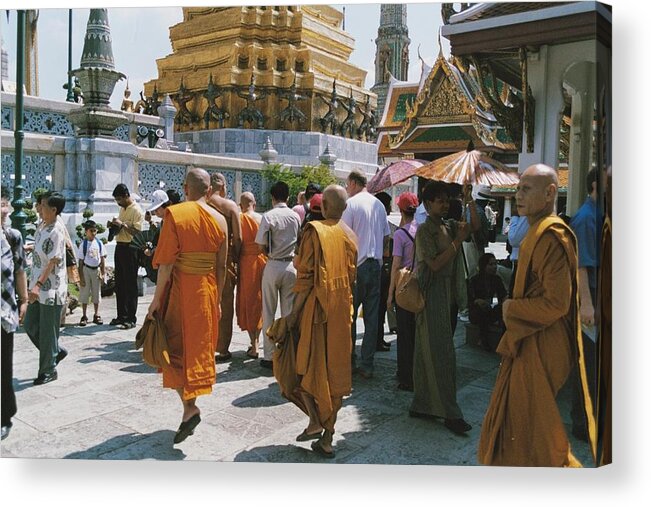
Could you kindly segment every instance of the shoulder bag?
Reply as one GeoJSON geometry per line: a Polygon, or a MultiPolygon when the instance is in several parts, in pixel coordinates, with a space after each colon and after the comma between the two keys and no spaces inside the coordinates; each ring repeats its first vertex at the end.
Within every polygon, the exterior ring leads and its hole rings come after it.
{"type": "Polygon", "coordinates": [[[414,238],[402,226],[401,228],[407,235],[414,245],[412,263],[412,270],[406,267],[400,268],[397,275],[395,297],[396,304],[407,311],[414,313],[419,313],[425,308],[425,301],[419,285],[418,279],[413,270],[415,263],[416,246],[414,238]]]}

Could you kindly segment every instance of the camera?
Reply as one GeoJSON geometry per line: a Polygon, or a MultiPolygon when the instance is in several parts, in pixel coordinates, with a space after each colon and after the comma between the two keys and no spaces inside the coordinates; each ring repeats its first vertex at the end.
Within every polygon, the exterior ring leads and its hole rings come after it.
{"type": "Polygon", "coordinates": [[[115,225],[110,225],[108,228],[108,242],[111,242],[120,230],[120,227],[119,227],[115,225]]]}

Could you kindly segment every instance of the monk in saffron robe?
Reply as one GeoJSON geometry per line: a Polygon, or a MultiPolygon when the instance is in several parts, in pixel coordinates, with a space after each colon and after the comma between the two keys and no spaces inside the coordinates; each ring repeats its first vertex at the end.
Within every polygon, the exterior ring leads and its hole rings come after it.
{"type": "Polygon", "coordinates": [[[496,350],[503,358],[483,424],[479,442],[478,459],[481,464],[505,466],[582,466],[571,453],[567,436],[556,401],[556,396],[568,377],[574,362],[578,361],[589,437],[594,445],[594,419],[585,374],[578,306],[578,266],[576,240],[570,228],[559,218],[553,214],[558,184],[556,173],[552,168],[539,164],[528,168],[521,176],[516,197],[519,214],[526,217],[531,227],[521,245],[513,296],[503,303],[503,314],[506,330],[496,350]]]}
{"type": "Polygon", "coordinates": [[[216,377],[214,356],[219,318],[219,303],[225,275],[227,250],[225,218],[205,202],[210,188],[210,177],[204,169],[192,169],[187,175],[184,185],[187,201],[167,208],[159,241],[152,264],[159,269],[156,291],[149,308],[147,318],[162,318],[165,326],[171,365],[162,368],[164,387],[175,389],[180,396],[183,406],[182,422],[174,438],[176,444],[188,437],[200,421],[200,411],[195,403],[197,396],[210,394],[216,377]]]}
{"type": "Polygon", "coordinates": [[[225,219],[227,227],[228,248],[227,267],[223,289],[220,293],[221,297],[220,310],[222,317],[219,322],[217,348],[215,358],[216,362],[224,362],[230,360],[232,356],[229,349],[232,338],[235,301],[234,297],[241,243],[241,233],[240,214],[237,204],[227,197],[227,184],[225,176],[220,173],[211,173],[210,178],[212,193],[207,200],[208,204],[217,210],[225,219]]]}
{"type": "MultiPolygon", "coordinates": [[[[297,257],[297,279],[295,287],[296,297],[292,313],[287,318],[288,329],[298,325],[300,334],[296,350],[296,373],[300,383],[293,393],[299,400],[297,404],[309,417],[308,427],[297,437],[297,441],[317,440],[312,444],[312,450],[325,457],[334,457],[332,442],[337,414],[342,404],[342,398],[350,394],[352,385],[350,328],[352,316],[352,288],[356,274],[357,247],[355,234],[339,219],[345,208],[347,195],[343,187],[332,185],[324,189],[322,202],[324,221],[313,221],[306,225],[297,257]]],[[[274,366],[274,372],[281,369],[274,366]]]]}
{"type": "Polygon", "coordinates": [[[240,206],[242,211],[240,218],[242,233],[242,241],[239,262],[239,277],[237,287],[236,312],[238,326],[249,334],[251,344],[246,353],[249,358],[258,359],[258,341],[262,326],[262,277],[267,257],[260,251],[255,239],[261,219],[261,215],[255,212],[256,201],[254,195],[250,192],[243,192],[240,198],[240,206]]]}

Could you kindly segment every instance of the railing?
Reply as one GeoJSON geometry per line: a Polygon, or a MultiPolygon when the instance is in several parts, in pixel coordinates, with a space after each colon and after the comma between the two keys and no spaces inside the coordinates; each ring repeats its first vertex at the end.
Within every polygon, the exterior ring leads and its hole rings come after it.
{"type": "MultiPolygon", "coordinates": [[[[23,130],[28,133],[74,137],[75,133],[75,128],[68,118],[69,113],[84,106],[76,103],[55,101],[31,96],[24,96],[24,125],[23,130]]],[[[164,121],[161,117],[132,113],[124,113],[128,120],[113,132],[117,140],[138,144],[137,135],[137,128],[141,126],[150,127],[164,127],[164,121]]],[[[0,93],[0,125],[3,130],[13,130],[15,123],[15,94],[4,92],[0,93]]]]}

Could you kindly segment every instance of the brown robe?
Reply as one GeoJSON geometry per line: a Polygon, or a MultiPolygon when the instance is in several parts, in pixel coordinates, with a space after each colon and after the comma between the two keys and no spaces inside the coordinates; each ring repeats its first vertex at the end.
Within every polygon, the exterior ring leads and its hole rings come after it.
{"type": "Polygon", "coordinates": [[[481,432],[478,453],[478,462],[488,465],[513,466],[581,466],[571,453],[569,443],[556,401],[556,395],[567,379],[575,361],[579,361],[589,434],[594,442],[594,421],[586,381],[579,321],[577,248],[575,236],[566,224],[556,216],[549,216],[532,225],[521,246],[513,297],[504,318],[506,330],[496,351],[503,357],[481,432]]]}
{"type": "Polygon", "coordinates": [[[356,273],[357,247],[337,220],[314,221],[306,225],[296,260],[297,276],[295,292],[309,291],[300,320],[300,335],[295,352],[295,373],[288,371],[286,361],[282,368],[276,366],[282,357],[291,361],[292,351],[274,352],[274,372],[284,395],[307,413],[296,390],[303,390],[315,399],[320,423],[328,430],[333,431],[335,418],[343,396],[350,394],[352,386],[351,377],[351,350],[350,329],[352,318],[352,288],[356,273]]]}

